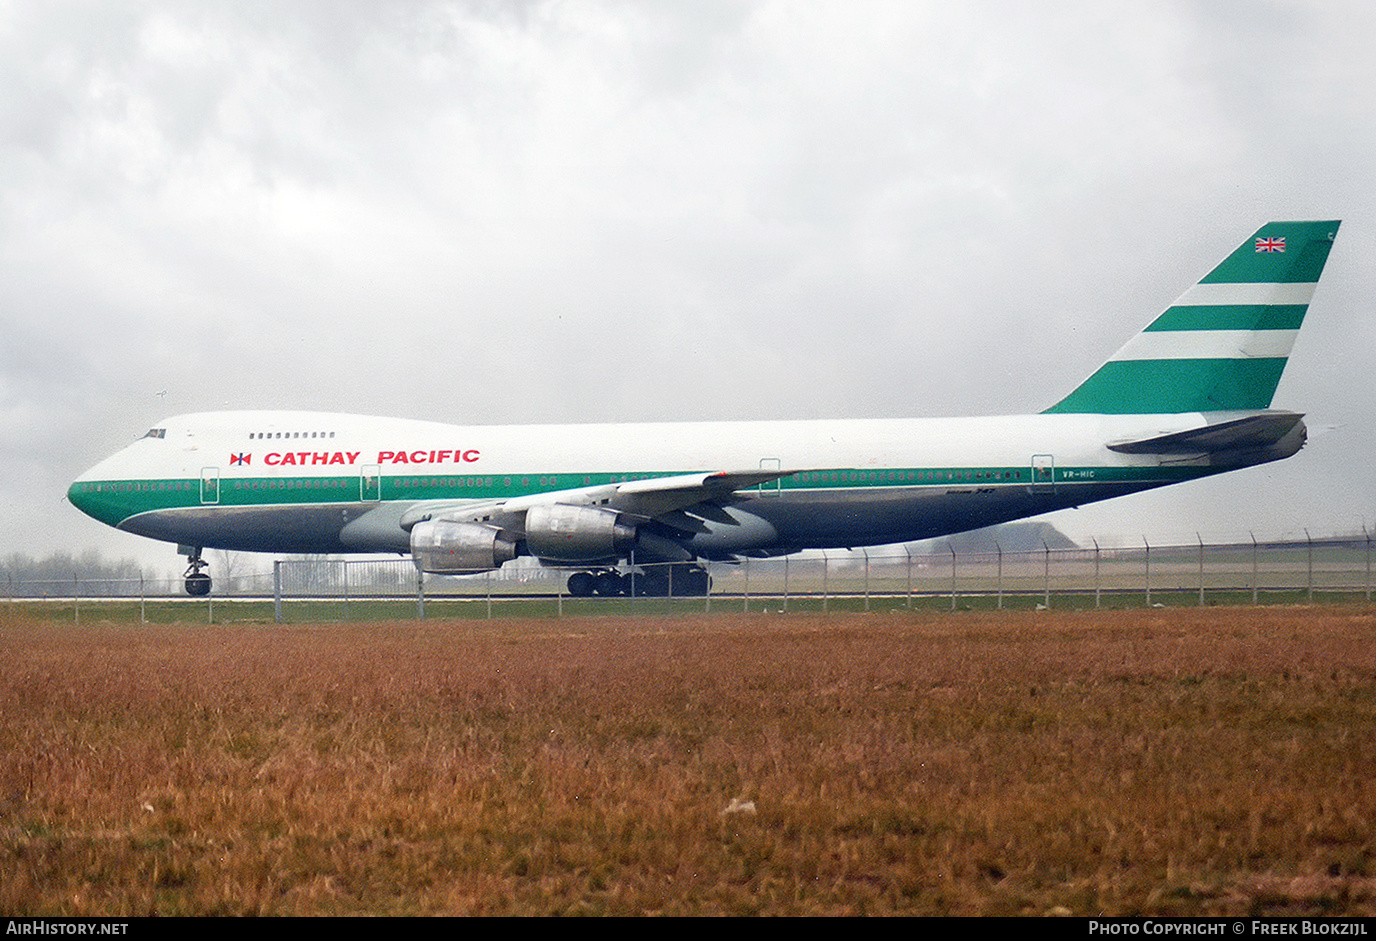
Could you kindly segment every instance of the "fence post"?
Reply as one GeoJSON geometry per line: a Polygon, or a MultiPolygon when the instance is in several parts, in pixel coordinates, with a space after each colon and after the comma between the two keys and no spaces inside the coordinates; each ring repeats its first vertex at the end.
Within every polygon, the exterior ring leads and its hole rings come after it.
{"type": "Polygon", "coordinates": [[[416,583],[417,613],[417,619],[423,620],[425,616],[424,604],[425,600],[423,586],[424,572],[418,569],[416,583]]]}
{"type": "Polygon", "coordinates": [[[822,554],[823,576],[822,581],[823,611],[824,615],[829,614],[829,588],[828,584],[829,572],[829,560],[826,554],[826,550],[822,550],[822,554]]]}
{"type": "Polygon", "coordinates": [[[282,577],[281,572],[282,560],[273,560],[273,588],[274,610],[274,621],[277,625],[282,623],[282,577]]]}
{"type": "Polygon", "coordinates": [[[1151,608],[1150,565],[1150,546],[1144,534],[1144,544],[1146,548],[1145,555],[1145,601],[1146,607],[1151,608]]]}
{"type": "Polygon", "coordinates": [[[1313,565],[1313,544],[1308,529],[1305,528],[1307,547],[1307,595],[1308,603],[1312,605],[1313,601],[1314,588],[1313,565]]]}
{"type": "Polygon", "coordinates": [[[1366,528],[1366,524],[1362,522],[1362,534],[1366,539],[1366,603],[1370,604],[1370,600],[1372,600],[1372,538],[1366,528]]]}
{"type": "Polygon", "coordinates": [[[783,588],[782,611],[786,614],[788,610],[789,594],[790,556],[785,554],[783,561],[784,561],[784,577],[783,588]]]}
{"type": "Polygon", "coordinates": [[[1101,591],[1100,568],[1100,549],[1097,538],[1093,539],[1095,547],[1095,607],[1097,611],[1101,606],[1101,591]]]}
{"type": "Polygon", "coordinates": [[[73,578],[74,621],[75,625],[80,625],[79,614],[79,580],[74,573],[73,578]]]}
{"type": "Polygon", "coordinates": [[[742,570],[744,578],[743,605],[743,613],[748,613],[749,595],[749,557],[747,556],[742,561],[742,570]]]}
{"type": "Polygon", "coordinates": [[[906,567],[906,588],[905,592],[906,602],[906,608],[911,611],[912,605],[912,563],[911,546],[905,543],[906,567]]]}
{"type": "Polygon", "coordinates": [[[868,613],[870,610],[870,562],[867,548],[862,548],[862,552],[864,557],[864,611],[868,613]]]}
{"type": "Polygon", "coordinates": [[[997,606],[998,610],[1002,610],[1004,605],[1003,564],[1003,555],[1000,543],[996,539],[997,567],[997,606]]]}
{"type": "Polygon", "coordinates": [[[1204,548],[1201,534],[1197,531],[1197,539],[1199,547],[1198,554],[1199,586],[1199,606],[1203,607],[1205,603],[1204,570],[1204,548]]]}
{"type": "Polygon", "coordinates": [[[1042,539],[1044,551],[1044,607],[1049,610],[1050,606],[1049,577],[1049,560],[1050,550],[1044,539],[1042,539]]]}
{"type": "Polygon", "coordinates": [[[952,560],[951,595],[951,611],[954,612],[957,607],[957,559],[955,550],[953,545],[948,545],[952,560]]]}
{"type": "Polygon", "coordinates": [[[146,593],[144,576],[141,574],[139,579],[140,585],[140,616],[141,624],[147,624],[146,613],[146,593]]]}
{"type": "Polygon", "coordinates": [[[1253,531],[1249,531],[1252,543],[1252,603],[1255,607],[1258,603],[1259,582],[1258,557],[1258,545],[1253,531]]]}

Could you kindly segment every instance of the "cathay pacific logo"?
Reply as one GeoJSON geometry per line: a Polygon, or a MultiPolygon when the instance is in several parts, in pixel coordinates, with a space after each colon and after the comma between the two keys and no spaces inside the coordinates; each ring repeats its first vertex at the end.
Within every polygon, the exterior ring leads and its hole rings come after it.
{"type": "Polygon", "coordinates": [[[1255,252],[1260,253],[1265,252],[1270,253],[1274,252],[1285,253],[1285,237],[1265,238],[1258,237],[1255,241],[1255,252]]]}
{"type": "MultiPolygon", "coordinates": [[[[409,452],[403,451],[380,450],[375,460],[377,464],[469,464],[479,462],[482,453],[477,449],[435,450],[418,449],[409,452]]],[[[269,466],[296,465],[310,465],[357,464],[361,452],[308,452],[271,452],[262,456],[262,463],[269,466]]],[[[243,466],[252,464],[252,453],[238,452],[230,454],[229,461],[230,466],[243,466]]]]}

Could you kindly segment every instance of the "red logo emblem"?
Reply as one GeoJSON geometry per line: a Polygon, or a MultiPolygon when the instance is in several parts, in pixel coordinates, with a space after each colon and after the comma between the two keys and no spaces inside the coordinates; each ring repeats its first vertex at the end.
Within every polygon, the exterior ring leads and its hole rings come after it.
{"type": "Polygon", "coordinates": [[[230,465],[246,465],[251,463],[251,454],[239,453],[230,455],[230,465]]]}

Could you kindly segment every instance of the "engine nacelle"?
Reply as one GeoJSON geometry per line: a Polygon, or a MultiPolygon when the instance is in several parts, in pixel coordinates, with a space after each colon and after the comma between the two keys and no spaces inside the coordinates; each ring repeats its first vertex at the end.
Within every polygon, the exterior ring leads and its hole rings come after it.
{"type": "Polygon", "coordinates": [[[613,558],[636,543],[636,530],[619,521],[617,512],[605,508],[559,504],[540,504],[527,509],[525,521],[526,548],[530,554],[540,559],[559,562],[595,562],[613,558]]]}
{"type": "Polygon", "coordinates": [[[506,562],[516,557],[516,545],[503,537],[499,529],[479,523],[442,520],[429,520],[417,524],[411,529],[410,544],[414,563],[421,571],[434,574],[455,574],[496,569],[506,562]]]}

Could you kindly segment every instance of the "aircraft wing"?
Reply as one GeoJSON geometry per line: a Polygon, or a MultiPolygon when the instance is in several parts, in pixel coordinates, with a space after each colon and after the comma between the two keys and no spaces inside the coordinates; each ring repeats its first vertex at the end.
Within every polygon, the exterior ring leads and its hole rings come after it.
{"type": "Polygon", "coordinates": [[[738,491],[787,476],[791,473],[774,470],[706,473],[625,482],[617,485],[616,493],[607,506],[629,516],[646,521],[658,519],[679,510],[705,503],[711,504],[738,491]]]}
{"type": "Polygon", "coordinates": [[[749,470],[730,472],[711,472],[631,480],[596,486],[530,494],[501,501],[481,502],[430,501],[413,505],[401,518],[401,527],[408,531],[421,521],[442,519],[459,522],[482,522],[519,531],[526,512],[533,507],[554,504],[603,508],[639,522],[659,521],[677,529],[691,530],[694,526],[681,511],[702,505],[708,514],[737,491],[791,475],[793,470],[749,470]]]}

